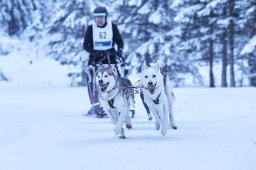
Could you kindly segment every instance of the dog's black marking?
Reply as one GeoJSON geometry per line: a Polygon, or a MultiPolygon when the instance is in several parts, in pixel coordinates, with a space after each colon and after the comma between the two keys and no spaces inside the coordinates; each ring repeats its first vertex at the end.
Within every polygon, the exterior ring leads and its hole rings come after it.
{"type": "Polygon", "coordinates": [[[110,99],[112,100],[108,100],[108,102],[109,106],[113,109],[115,109],[114,104],[113,106],[114,102],[114,99],[110,99]]]}

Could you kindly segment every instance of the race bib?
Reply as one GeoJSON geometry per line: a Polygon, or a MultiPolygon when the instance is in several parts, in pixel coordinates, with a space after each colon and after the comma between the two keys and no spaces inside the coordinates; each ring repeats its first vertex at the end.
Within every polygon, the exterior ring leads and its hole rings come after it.
{"type": "Polygon", "coordinates": [[[108,22],[106,26],[106,27],[103,28],[97,27],[96,23],[93,24],[93,44],[94,50],[107,50],[111,48],[112,48],[112,41],[113,37],[112,24],[111,22],[108,22]]]}

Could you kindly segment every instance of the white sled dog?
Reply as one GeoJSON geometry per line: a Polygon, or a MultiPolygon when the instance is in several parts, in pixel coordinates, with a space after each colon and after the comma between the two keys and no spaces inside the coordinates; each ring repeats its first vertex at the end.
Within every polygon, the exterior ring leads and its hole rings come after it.
{"type": "Polygon", "coordinates": [[[169,127],[172,127],[172,129],[177,129],[177,127],[174,120],[173,113],[173,105],[174,95],[172,89],[171,81],[164,75],[162,74],[160,70],[159,63],[152,63],[148,67],[144,61],[144,63],[142,67],[142,71],[140,81],[141,84],[145,102],[148,106],[153,115],[154,115],[155,121],[156,130],[159,130],[161,126],[161,132],[163,136],[165,136],[169,127]]]}
{"type": "Polygon", "coordinates": [[[127,79],[122,77],[118,77],[116,68],[109,65],[108,67],[100,67],[96,72],[96,86],[98,90],[99,94],[99,100],[104,110],[107,114],[111,121],[115,126],[114,130],[116,135],[120,134],[120,139],[124,139],[126,138],[124,132],[123,125],[124,121],[126,124],[126,128],[131,129],[132,127],[131,119],[129,114],[130,112],[130,107],[134,107],[135,102],[134,101],[134,94],[133,89],[126,87],[132,85],[130,81],[127,79]]]}

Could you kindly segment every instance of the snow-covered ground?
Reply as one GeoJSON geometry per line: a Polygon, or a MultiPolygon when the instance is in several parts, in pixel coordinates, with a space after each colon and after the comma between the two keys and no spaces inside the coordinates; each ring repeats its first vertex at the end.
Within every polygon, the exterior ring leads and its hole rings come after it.
{"type": "Polygon", "coordinates": [[[114,128],[108,119],[100,119],[82,116],[90,107],[86,88],[69,88],[69,81],[66,77],[68,69],[46,58],[38,58],[20,57],[16,55],[0,56],[0,69],[10,78],[11,82],[0,82],[0,170],[7,170],[120,170],[168,170],[172,169],[181,170],[256,170],[256,88],[174,88],[176,98],[174,110],[178,131],[170,130],[164,138],[159,131],[155,131],[154,123],[147,120],[146,114],[138,95],[136,95],[136,115],[133,121],[133,129],[126,131],[127,140],[120,140],[114,133],[114,128]]]}
{"type": "Polygon", "coordinates": [[[40,46],[33,43],[27,42],[26,40],[22,41],[18,39],[13,39],[2,37],[0,37],[4,40],[0,42],[0,46],[3,46],[5,50],[3,51],[12,51],[7,55],[0,55],[0,68],[2,71],[12,84],[23,86],[67,86],[71,83],[67,76],[69,68],[62,66],[56,61],[53,60],[46,57],[45,50],[40,46]]]}
{"type": "Polygon", "coordinates": [[[133,129],[126,130],[127,140],[120,140],[114,135],[113,126],[108,119],[99,119],[82,116],[89,107],[88,97],[85,88],[51,87],[23,87],[0,84],[0,158],[0,170],[51,170],[55,169],[68,170],[72,169],[79,170],[111,170],[115,169],[130,170],[167,170],[171,169],[190,170],[217,170],[252,170],[256,169],[256,113],[256,89],[250,88],[223,89],[191,88],[185,88],[175,89],[176,98],[175,113],[178,131],[170,130],[164,138],[159,131],[154,130],[154,123],[148,121],[138,96],[136,101],[136,116],[133,120],[133,129]]]}

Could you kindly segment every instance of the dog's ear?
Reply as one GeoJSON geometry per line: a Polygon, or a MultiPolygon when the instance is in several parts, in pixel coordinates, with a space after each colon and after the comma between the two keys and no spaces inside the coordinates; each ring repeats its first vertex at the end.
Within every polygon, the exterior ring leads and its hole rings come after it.
{"type": "Polygon", "coordinates": [[[160,69],[159,61],[157,61],[155,65],[155,67],[157,70],[161,70],[160,69]]]}
{"type": "Polygon", "coordinates": [[[146,61],[144,61],[142,66],[142,70],[144,70],[148,68],[147,63],[146,65],[146,61]]]}
{"type": "Polygon", "coordinates": [[[114,67],[111,68],[114,75],[119,75],[117,73],[117,69],[114,67]]]}

